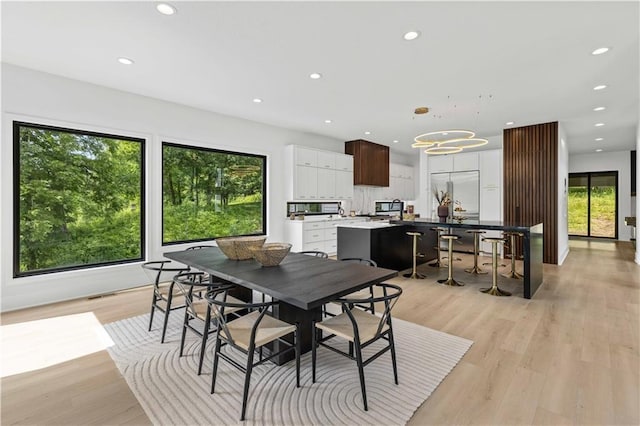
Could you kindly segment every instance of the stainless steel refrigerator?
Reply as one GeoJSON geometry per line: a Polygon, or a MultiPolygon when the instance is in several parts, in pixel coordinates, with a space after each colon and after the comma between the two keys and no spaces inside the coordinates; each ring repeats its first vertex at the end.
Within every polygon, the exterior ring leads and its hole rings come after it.
{"type": "MultiPolygon", "coordinates": [[[[449,195],[452,202],[449,206],[449,217],[455,219],[473,220],[475,221],[479,220],[479,196],[480,192],[479,171],[474,171],[435,173],[431,173],[431,186],[434,190],[441,191],[446,191],[449,195]]],[[[451,230],[459,237],[454,246],[455,251],[473,252],[473,237],[462,230],[451,230]]],[[[432,217],[437,219],[437,214],[436,209],[438,204],[434,196],[433,200],[432,217]]]]}

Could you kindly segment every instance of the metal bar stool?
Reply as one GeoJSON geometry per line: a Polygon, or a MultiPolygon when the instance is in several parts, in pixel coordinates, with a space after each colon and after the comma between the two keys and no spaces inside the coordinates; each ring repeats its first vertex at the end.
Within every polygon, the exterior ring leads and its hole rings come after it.
{"type": "Polygon", "coordinates": [[[441,261],[441,256],[440,239],[441,235],[445,232],[447,232],[447,228],[439,227],[432,227],[434,228],[430,228],[430,230],[435,231],[437,235],[437,243],[436,247],[437,253],[437,259],[433,262],[429,264],[429,266],[436,267],[444,267],[444,266],[441,261]]]}
{"type": "Polygon", "coordinates": [[[522,279],[523,275],[517,272],[515,263],[516,259],[516,251],[515,249],[516,237],[523,237],[525,234],[518,232],[514,231],[504,232],[505,236],[509,236],[509,240],[511,263],[511,269],[508,273],[501,275],[507,278],[522,279]]]}
{"type": "Polygon", "coordinates": [[[496,296],[511,296],[511,293],[498,288],[497,280],[498,272],[497,274],[498,260],[498,252],[497,247],[498,243],[503,243],[506,241],[502,238],[498,237],[486,237],[481,240],[490,242],[492,245],[492,287],[488,288],[481,289],[480,291],[484,293],[496,296]]]}
{"type": "Polygon", "coordinates": [[[465,269],[465,272],[476,274],[487,274],[488,272],[481,270],[478,266],[479,242],[479,236],[487,231],[479,230],[467,230],[466,233],[472,233],[474,236],[474,264],[473,268],[465,269]]]}
{"type": "Polygon", "coordinates": [[[444,279],[438,280],[438,283],[451,286],[463,286],[464,284],[453,279],[452,270],[453,272],[453,242],[459,238],[457,235],[449,234],[442,234],[441,238],[448,241],[449,245],[448,246],[448,254],[449,258],[448,267],[448,278],[444,279]]]}
{"type": "Polygon", "coordinates": [[[411,273],[404,274],[404,278],[405,277],[412,279],[424,279],[426,276],[417,272],[417,257],[424,257],[425,254],[417,253],[417,242],[418,238],[422,236],[424,232],[414,231],[410,231],[405,233],[413,238],[413,250],[412,254],[413,260],[413,267],[411,273]]]}

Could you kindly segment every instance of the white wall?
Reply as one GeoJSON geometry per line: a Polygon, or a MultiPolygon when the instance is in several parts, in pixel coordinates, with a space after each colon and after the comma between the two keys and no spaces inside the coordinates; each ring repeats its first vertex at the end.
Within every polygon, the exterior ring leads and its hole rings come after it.
{"type": "Polygon", "coordinates": [[[268,241],[277,241],[284,237],[284,215],[286,199],[284,180],[292,178],[284,169],[284,146],[291,144],[305,145],[343,153],[345,141],[271,126],[209,112],[10,65],[2,63],[2,141],[0,152],[1,177],[0,194],[2,205],[0,234],[2,238],[0,272],[2,298],[1,307],[2,311],[109,292],[149,283],[148,278],[137,264],[119,265],[14,279],[12,275],[12,181],[12,138],[11,123],[12,119],[147,138],[147,209],[146,216],[147,240],[146,259],[159,259],[163,252],[179,250],[186,246],[161,247],[161,228],[161,144],[163,140],[266,155],[268,175],[267,222],[268,241]]]}
{"type": "Polygon", "coordinates": [[[585,172],[618,171],[618,240],[630,241],[630,228],[624,224],[624,217],[631,215],[630,176],[630,151],[618,151],[614,152],[605,152],[589,154],[577,154],[569,156],[569,173],[585,172]]]}
{"type": "Polygon", "coordinates": [[[563,126],[560,122],[558,125],[558,179],[557,183],[558,193],[557,232],[557,242],[558,264],[561,265],[564,261],[569,252],[568,223],[568,175],[569,165],[568,142],[563,126]]]}

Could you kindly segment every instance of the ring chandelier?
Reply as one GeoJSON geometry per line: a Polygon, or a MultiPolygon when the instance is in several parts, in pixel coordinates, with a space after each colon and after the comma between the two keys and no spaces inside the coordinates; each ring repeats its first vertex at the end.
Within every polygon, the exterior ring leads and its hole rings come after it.
{"type": "Polygon", "coordinates": [[[411,144],[413,148],[426,148],[425,153],[432,155],[454,154],[460,152],[464,149],[478,147],[488,143],[487,139],[475,137],[475,133],[467,130],[446,130],[431,132],[419,135],[414,138],[415,143],[411,144]]]}

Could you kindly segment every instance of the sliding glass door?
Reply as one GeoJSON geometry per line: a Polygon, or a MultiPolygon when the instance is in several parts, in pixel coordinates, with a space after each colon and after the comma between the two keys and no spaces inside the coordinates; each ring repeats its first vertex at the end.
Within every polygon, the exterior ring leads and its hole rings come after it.
{"type": "Polygon", "coordinates": [[[568,197],[569,235],[578,236],[609,238],[617,239],[618,235],[617,224],[618,194],[618,171],[611,172],[599,172],[573,173],[569,174],[568,197]]]}

